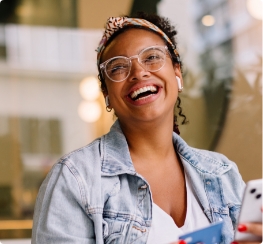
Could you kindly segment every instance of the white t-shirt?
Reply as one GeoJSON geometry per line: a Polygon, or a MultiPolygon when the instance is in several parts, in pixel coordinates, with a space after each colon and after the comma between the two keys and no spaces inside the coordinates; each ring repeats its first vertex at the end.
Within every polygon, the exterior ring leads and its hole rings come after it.
{"type": "Polygon", "coordinates": [[[182,227],[178,228],[171,216],[169,215],[157,205],[154,202],[153,204],[152,225],[150,230],[148,239],[147,244],[164,244],[171,243],[177,241],[179,236],[192,231],[209,225],[210,223],[208,219],[204,213],[193,192],[193,190],[185,174],[187,194],[187,210],[185,222],[182,227]]]}

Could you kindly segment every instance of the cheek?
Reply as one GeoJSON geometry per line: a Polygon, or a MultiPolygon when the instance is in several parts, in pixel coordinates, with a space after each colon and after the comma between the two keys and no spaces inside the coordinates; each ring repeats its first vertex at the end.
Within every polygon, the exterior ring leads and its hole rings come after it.
{"type": "Polygon", "coordinates": [[[111,105],[115,106],[113,105],[117,102],[116,101],[121,99],[121,91],[122,89],[121,84],[115,83],[109,83],[111,84],[107,84],[107,89],[108,93],[111,103],[111,105]]]}
{"type": "Polygon", "coordinates": [[[171,74],[174,76],[170,78],[168,82],[169,82],[169,84],[166,89],[167,89],[167,93],[170,94],[171,100],[172,98],[172,102],[176,103],[176,102],[178,95],[178,86],[177,81],[175,77],[175,74],[171,74]]]}
{"type": "Polygon", "coordinates": [[[166,82],[167,86],[166,86],[168,90],[177,91],[178,84],[177,83],[176,75],[174,71],[169,69],[170,70],[165,71],[162,77],[163,77],[163,78],[166,82]]]}
{"type": "Polygon", "coordinates": [[[110,85],[110,81],[106,78],[104,78],[104,85],[107,91],[109,90],[110,85]]]}
{"type": "Polygon", "coordinates": [[[105,79],[105,84],[107,91],[107,93],[111,99],[112,96],[112,98],[114,97],[117,90],[118,90],[115,85],[116,85],[115,83],[108,79],[105,79]]]}

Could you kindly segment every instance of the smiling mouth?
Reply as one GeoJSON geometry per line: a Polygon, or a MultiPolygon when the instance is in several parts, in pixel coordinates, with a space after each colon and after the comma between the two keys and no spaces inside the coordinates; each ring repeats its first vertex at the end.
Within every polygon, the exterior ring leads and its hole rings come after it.
{"type": "Polygon", "coordinates": [[[134,91],[129,94],[130,98],[134,101],[138,101],[138,100],[147,98],[148,97],[158,93],[158,87],[154,86],[148,86],[140,88],[139,89],[134,91]]]}

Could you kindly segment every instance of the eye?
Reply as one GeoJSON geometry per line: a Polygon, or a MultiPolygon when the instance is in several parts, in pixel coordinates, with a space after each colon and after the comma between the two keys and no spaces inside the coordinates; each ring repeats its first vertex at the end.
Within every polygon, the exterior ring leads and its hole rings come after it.
{"type": "Polygon", "coordinates": [[[115,59],[109,62],[106,67],[107,73],[110,74],[114,75],[115,74],[119,74],[123,72],[126,72],[127,69],[129,69],[129,65],[128,63],[125,59],[121,59],[117,58],[119,59],[115,59]]]}
{"type": "Polygon", "coordinates": [[[141,54],[141,62],[145,64],[150,64],[158,62],[164,60],[165,55],[161,50],[157,49],[150,49],[148,50],[147,50],[141,54]]]}
{"type": "Polygon", "coordinates": [[[112,66],[109,71],[111,74],[125,72],[128,68],[129,67],[125,64],[119,64],[112,66]]]}
{"type": "Polygon", "coordinates": [[[157,54],[157,53],[153,53],[155,54],[152,54],[145,59],[145,61],[150,61],[150,62],[161,59],[160,55],[157,54]]]}

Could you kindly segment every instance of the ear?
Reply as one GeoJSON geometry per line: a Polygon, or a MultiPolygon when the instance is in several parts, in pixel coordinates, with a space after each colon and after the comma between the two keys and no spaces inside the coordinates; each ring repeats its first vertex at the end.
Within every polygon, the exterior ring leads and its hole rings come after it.
{"type": "Polygon", "coordinates": [[[174,70],[175,74],[179,79],[180,77],[181,87],[184,87],[183,76],[182,78],[181,68],[179,64],[177,63],[174,64],[174,70]]]}

